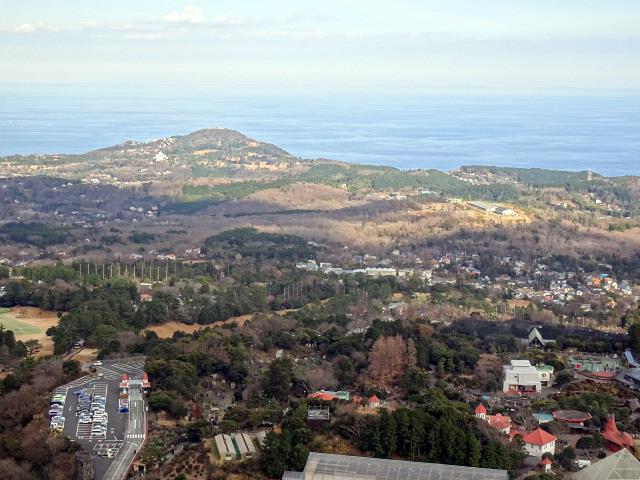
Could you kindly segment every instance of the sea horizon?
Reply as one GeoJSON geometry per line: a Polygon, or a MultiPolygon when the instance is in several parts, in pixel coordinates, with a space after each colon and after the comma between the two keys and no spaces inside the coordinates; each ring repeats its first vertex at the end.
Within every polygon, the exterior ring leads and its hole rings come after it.
{"type": "Polygon", "coordinates": [[[0,155],[27,154],[82,153],[132,140],[147,141],[211,127],[231,128],[260,141],[272,143],[303,159],[326,158],[364,164],[385,165],[407,170],[428,169],[450,170],[465,165],[484,165],[578,171],[589,170],[608,176],[640,175],[640,92],[561,91],[431,90],[405,91],[389,96],[379,89],[324,92],[295,90],[288,92],[279,89],[258,94],[240,89],[198,88],[175,91],[168,87],[143,90],[137,88],[34,85],[0,85],[0,155]]]}

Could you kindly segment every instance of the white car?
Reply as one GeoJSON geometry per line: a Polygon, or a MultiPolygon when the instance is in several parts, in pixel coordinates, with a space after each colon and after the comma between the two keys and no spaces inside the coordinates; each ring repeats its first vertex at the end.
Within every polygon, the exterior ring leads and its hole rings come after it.
{"type": "Polygon", "coordinates": [[[92,365],[95,366],[101,366],[103,365],[102,361],[98,360],[96,360],[92,362],[92,365]]]}

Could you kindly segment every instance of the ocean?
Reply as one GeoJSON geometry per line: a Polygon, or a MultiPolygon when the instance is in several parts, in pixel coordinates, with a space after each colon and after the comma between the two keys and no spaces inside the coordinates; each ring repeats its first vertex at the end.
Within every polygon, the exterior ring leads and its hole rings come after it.
{"type": "Polygon", "coordinates": [[[297,156],[305,158],[328,158],[360,163],[394,166],[403,169],[434,168],[444,170],[475,164],[520,167],[536,167],[567,170],[590,170],[611,176],[640,174],[640,93],[562,92],[515,93],[434,91],[356,92],[279,91],[258,93],[247,90],[193,89],[36,86],[0,86],[0,155],[23,153],[78,153],[131,140],[148,140],[188,132],[207,127],[224,127],[236,129],[258,140],[274,143],[297,156]]]}

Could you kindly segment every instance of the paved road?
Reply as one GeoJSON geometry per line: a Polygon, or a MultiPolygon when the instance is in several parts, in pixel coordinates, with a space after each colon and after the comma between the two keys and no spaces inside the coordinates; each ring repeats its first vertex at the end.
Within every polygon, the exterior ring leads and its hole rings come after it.
{"type": "Polygon", "coordinates": [[[78,443],[84,450],[90,452],[96,479],[122,480],[137,451],[144,440],[146,417],[144,401],[135,380],[130,391],[130,414],[118,414],[118,388],[120,375],[125,373],[140,382],[142,377],[144,361],[143,357],[108,361],[103,361],[103,365],[97,368],[96,376],[85,376],[55,389],[55,392],[66,393],[67,397],[65,404],[65,422],[64,431],[67,436],[78,443]],[[105,395],[107,399],[106,410],[109,416],[107,435],[91,436],[90,424],[79,424],[78,418],[75,414],[77,398],[73,393],[80,388],[105,395]],[[109,448],[116,456],[109,460],[105,455],[109,448]],[[135,437],[128,438],[129,433],[135,437]]]}
{"type": "Polygon", "coordinates": [[[140,392],[136,381],[130,382],[129,399],[129,412],[126,430],[124,437],[124,444],[111,464],[103,477],[103,480],[122,480],[127,472],[136,455],[139,451],[144,441],[146,430],[146,414],[144,401],[140,392]]]}

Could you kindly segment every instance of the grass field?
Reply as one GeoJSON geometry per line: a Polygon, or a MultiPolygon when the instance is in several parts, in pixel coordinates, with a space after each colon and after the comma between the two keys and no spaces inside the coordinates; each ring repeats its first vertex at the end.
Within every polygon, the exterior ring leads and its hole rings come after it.
{"type": "Polygon", "coordinates": [[[10,309],[4,308],[0,308],[0,322],[5,329],[12,330],[17,340],[37,339],[43,345],[39,355],[48,355],[53,353],[53,343],[51,338],[46,336],[46,331],[49,327],[58,325],[58,318],[55,312],[44,311],[33,307],[17,307],[10,309]]]}
{"type": "Polygon", "coordinates": [[[10,309],[2,308],[0,311],[0,322],[4,327],[5,329],[13,331],[16,337],[24,335],[34,335],[40,333],[41,329],[35,326],[20,320],[12,313],[10,309]]]}

